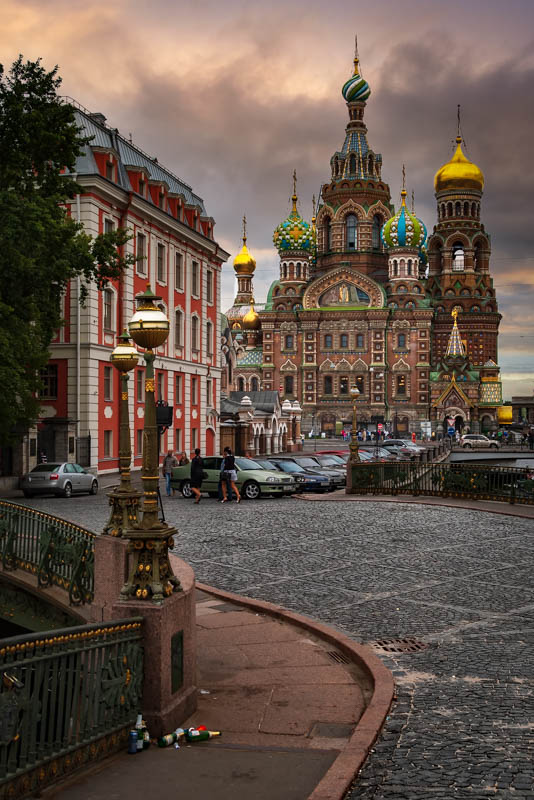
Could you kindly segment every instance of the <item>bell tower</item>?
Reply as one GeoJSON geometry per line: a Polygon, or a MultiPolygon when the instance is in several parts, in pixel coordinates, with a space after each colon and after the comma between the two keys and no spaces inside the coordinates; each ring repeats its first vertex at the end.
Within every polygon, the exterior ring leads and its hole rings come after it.
{"type": "Polygon", "coordinates": [[[451,330],[451,311],[458,311],[458,322],[465,338],[466,354],[473,365],[480,366],[491,360],[494,364],[498,364],[497,340],[500,317],[490,271],[490,240],[481,221],[481,204],[485,177],[478,166],[465,157],[462,147],[465,143],[460,131],[459,106],[458,108],[458,127],[455,152],[451,159],[438,170],[434,180],[437,205],[437,223],[428,242],[428,257],[429,263],[427,289],[432,299],[435,313],[433,360],[437,362],[445,355],[451,330]]]}

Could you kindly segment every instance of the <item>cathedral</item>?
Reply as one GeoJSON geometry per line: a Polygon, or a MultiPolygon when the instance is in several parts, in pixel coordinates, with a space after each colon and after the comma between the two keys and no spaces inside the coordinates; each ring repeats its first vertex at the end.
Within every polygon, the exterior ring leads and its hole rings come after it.
{"type": "Polygon", "coordinates": [[[435,173],[434,185],[438,218],[430,236],[408,201],[404,178],[398,211],[392,203],[389,186],[383,178],[382,156],[372,149],[363,115],[372,90],[361,74],[357,51],[352,75],[341,87],[349,117],[342,146],[330,158],[330,178],[323,186],[310,222],[300,215],[294,174],[291,212],[274,230],[273,242],[280,256],[279,274],[269,288],[266,303],[255,303],[253,282],[256,263],[248,248],[244,226],[243,247],[233,262],[239,290],[226,316],[238,349],[231,387],[240,392],[279,391],[284,406],[302,409],[302,430],[330,435],[350,427],[353,387],[359,389],[356,395],[358,426],[374,430],[379,423],[395,435],[445,433],[452,427],[459,431],[486,432],[495,429],[502,399],[497,350],[499,315],[490,270],[490,239],[480,218],[484,179],[481,170],[464,155],[459,125],[454,156],[435,173]]]}

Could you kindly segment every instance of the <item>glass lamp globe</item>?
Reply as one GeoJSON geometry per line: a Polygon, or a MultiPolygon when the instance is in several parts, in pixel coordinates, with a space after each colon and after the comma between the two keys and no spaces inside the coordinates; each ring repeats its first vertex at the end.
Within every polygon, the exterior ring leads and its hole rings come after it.
{"type": "Polygon", "coordinates": [[[151,350],[163,344],[169,335],[170,323],[164,313],[156,306],[156,302],[161,300],[161,297],[155,295],[148,284],[146,291],[142,294],[137,296],[138,307],[128,324],[130,335],[137,345],[147,350],[151,350]]]}
{"type": "Polygon", "coordinates": [[[353,386],[350,390],[350,392],[352,396],[353,399],[356,399],[360,392],[357,386],[353,386]]]}
{"type": "Polygon", "coordinates": [[[113,365],[121,372],[125,373],[133,369],[138,364],[139,354],[137,350],[131,342],[126,329],[118,338],[118,343],[111,354],[110,359],[113,365]]]}

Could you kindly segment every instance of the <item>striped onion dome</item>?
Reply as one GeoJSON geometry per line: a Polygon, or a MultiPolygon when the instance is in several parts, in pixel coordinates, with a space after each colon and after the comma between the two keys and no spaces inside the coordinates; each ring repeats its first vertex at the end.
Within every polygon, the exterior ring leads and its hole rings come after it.
{"type": "Polygon", "coordinates": [[[341,91],[344,98],[347,102],[366,102],[372,92],[368,84],[361,75],[359,69],[359,60],[356,54],[354,61],[354,74],[344,84],[341,91]]]}
{"type": "Polygon", "coordinates": [[[420,248],[424,245],[427,234],[426,228],[423,222],[417,218],[413,212],[409,211],[406,205],[406,191],[404,188],[401,193],[402,200],[399,212],[388,220],[383,227],[381,233],[381,237],[383,242],[387,248],[404,247],[420,248]]]}

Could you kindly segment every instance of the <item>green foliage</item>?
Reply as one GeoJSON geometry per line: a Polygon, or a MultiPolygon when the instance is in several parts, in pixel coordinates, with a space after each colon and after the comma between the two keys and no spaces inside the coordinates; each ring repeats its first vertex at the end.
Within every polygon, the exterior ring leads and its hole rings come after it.
{"type": "Polygon", "coordinates": [[[61,324],[61,299],[70,280],[79,276],[82,280],[81,303],[87,293],[87,283],[96,283],[100,289],[112,278],[118,278],[134,258],[123,254],[123,245],[131,238],[126,230],[118,230],[92,238],[69,216],[67,208],[80,190],[71,177],[75,170],[76,159],[88,142],[76,124],[73,107],[63,102],[57,94],[61,81],[56,68],[48,72],[37,62],[25,62],[20,55],[7,74],[0,65],[0,259],[0,384],[3,390],[0,397],[0,443],[6,443],[26,429],[39,415],[39,370],[47,364],[50,343],[61,324]]]}

